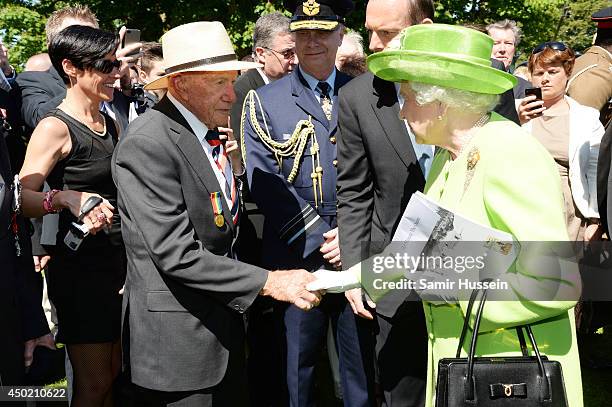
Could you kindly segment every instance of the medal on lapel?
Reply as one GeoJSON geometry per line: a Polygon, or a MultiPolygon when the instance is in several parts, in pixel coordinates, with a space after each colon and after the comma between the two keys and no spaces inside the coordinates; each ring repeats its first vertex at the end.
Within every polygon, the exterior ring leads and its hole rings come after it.
{"type": "Polygon", "coordinates": [[[224,226],[225,222],[224,218],[222,214],[222,209],[221,192],[214,192],[210,194],[210,198],[214,215],[214,220],[216,227],[220,228],[224,226]]]}

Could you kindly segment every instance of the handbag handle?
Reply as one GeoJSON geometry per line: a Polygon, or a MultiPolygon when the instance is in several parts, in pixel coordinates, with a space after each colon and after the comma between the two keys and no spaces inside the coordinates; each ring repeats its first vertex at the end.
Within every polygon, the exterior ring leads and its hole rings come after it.
{"type": "MultiPolygon", "coordinates": [[[[466,400],[474,400],[474,396],[475,392],[473,376],[474,359],[481,318],[487,295],[487,289],[474,289],[469,301],[457,351],[457,358],[459,358],[461,349],[466,335],[472,308],[478,294],[482,290],[482,297],[476,315],[468,357],[468,364],[467,373],[465,379],[465,390],[466,400]]],[[[516,327],[523,356],[528,356],[522,329],[525,329],[530,342],[535,353],[540,373],[543,400],[550,400],[550,392],[549,385],[541,355],[530,325],[526,325],[516,327]]],[[[482,282],[491,281],[490,279],[486,279],[482,282]]]]}
{"type": "MultiPolygon", "coordinates": [[[[523,326],[516,326],[516,330],[522,354],[524,357],[528,357],[528,351],[523,333],[523,326]]],[[[467,319],[465,319],[460,336],[459,342],[456,353],[455,358],[461,358],[461,352],[469,324],[467,319]]],[[[473,290],[471,296],[469,300],[468,305],[466,312],[467,316],[471,315],[472,308],[479,290],[473,290]]],[[[482,281],[492,281],[488,279],[482,281]]],[[[535,343],[535,337],[534,340],[535,343]]]]}

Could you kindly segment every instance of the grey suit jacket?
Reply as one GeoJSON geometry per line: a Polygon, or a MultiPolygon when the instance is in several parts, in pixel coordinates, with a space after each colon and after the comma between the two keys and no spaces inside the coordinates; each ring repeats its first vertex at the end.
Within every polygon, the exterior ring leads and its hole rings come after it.
{"type": "Polygon", "coordinates": [[[224,222],[222,227],[216,227],[210,196],[214,192],[221,192],[218,182],[201,145],[186,121],[170,101],[165,97],[155,107],[136,119],[116,147],[113,159],[113,176],[118,189],[118,210],[122,220],[122,230],[128,262],[126,285],[124,297],[124,325],[129,324],[129,331],[124,329],[132,379],[135,384],[150,389],[168,391],[189,391],[212,387],[224,378],[230,352],[240,351],[244,334],[242,313],[249,307],[265,284],[268,275],[265,270],[239,262],[228,256],[236,233],[226,201],[222,198],[224,222]]]}

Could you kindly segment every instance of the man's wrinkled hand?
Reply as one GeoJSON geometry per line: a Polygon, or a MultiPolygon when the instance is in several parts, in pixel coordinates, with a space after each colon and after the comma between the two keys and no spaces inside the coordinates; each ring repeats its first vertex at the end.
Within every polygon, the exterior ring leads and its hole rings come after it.
{"type": "Polygon", "coordinates": [[[315,276],[303,269],[297,269],[295,270],[281,270],[270,272],[267,280],[262,290],[261,294],[265,296],[269,296],[277,300],[291,303],[303,310],[307,311],[318,305],[321,300],[322,295],[319,291],[311,292],[306,289],[306,285],[310,282],[317,280],[315,276]]]}

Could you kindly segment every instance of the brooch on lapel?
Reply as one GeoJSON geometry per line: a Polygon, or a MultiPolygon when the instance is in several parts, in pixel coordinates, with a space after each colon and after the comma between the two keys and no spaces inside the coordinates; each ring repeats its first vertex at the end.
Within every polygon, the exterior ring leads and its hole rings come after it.
{"type": "Polygon", "coordinates": [[[467,189],[472,179],[475,168],[477,164],[480,159],[480,155],[479,150],[475,145],[469,152],[467,158],[467,170],[465,178],[464,187],[464,194],[467,189]]]}
{"type": "Polygon", "coordinates": [[[479,151],[477,147],[473,147],[470,151],[467,158],[467,170],[472,172],[480,159],[480,155],[479,151]]]}
{"type": "Polygon", "coordinates": [[[222,214],[222,209],[221,192],[214,192],[210,194],[210,198],[214,215],[214,220],[215,224],[218,228],[222,228],[224,226],[225,222],[224,218],[222,214]]]}

